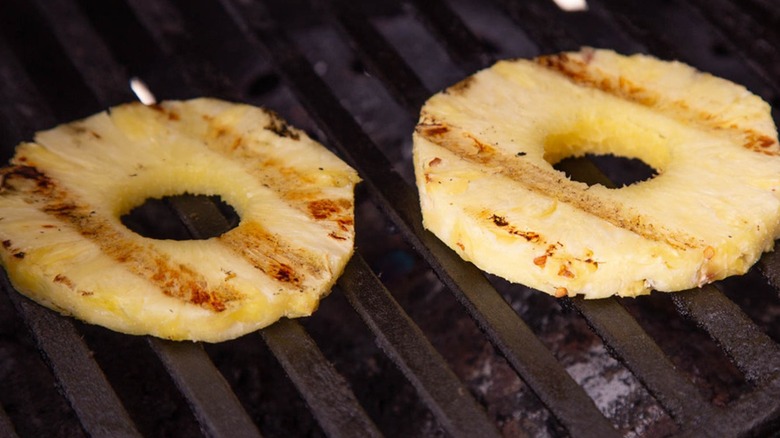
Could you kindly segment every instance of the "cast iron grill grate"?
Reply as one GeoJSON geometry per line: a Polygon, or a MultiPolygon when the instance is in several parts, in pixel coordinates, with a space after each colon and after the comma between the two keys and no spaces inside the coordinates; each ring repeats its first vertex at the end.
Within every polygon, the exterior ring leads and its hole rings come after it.
{"type": "MultiPolygon", "coordinates": [[[[187,435],[200,431],[207,436],[280,435],[289,432],[334,436],[429,434],[459,436],[532,435],[610,436],[620,435],[731,436],[772,434],[780,421],[780,349],[776,330],[780,260],[774,252],[763,257],[755,304],[744,300],[758,275],[676,295],[668,301],[679,318],[710,337],[739,377],[728,382],[725,399],[701,387],[699,375],[686,370],[639,308],[646,302],[567,300],[561,317],[573,330],[578,320],[587,323],[609,352],[661,414],[627,425],[597,402],[600,390],[581,380],[548,334],[504,289],[512,288],[468,265],[422,228],[416,192],[409,182],[408,136],[420,106],[435,90],[504,56],[528,56],[589,45],[677,58],[744,84],[778,106],[776,8],[762,0],[736,2],[666,1],[654,6],[635,1],[592,0],[588,12],[564,12],[547,0],[478,2],[410,0],[400,4],[388,1],[356,6],[346,2],[215,0],[145,2],[85,0],[9,1],[0,4],[0,136],[6,159],[15,145],[40,130],[134,98],[127,85],[131,76],[140,76],[160,99],[208,95],[269,106],[321,138],[359,171],[364,180],[358,194],[363,203],[379,208],[378,222],[388,221],[388,228],[358,221],[358,229],[388,234],[364,238],[329,302],[343,298],[350,304],[337,309],[335,322],[352,318],[379,350],[376,381],[393,381],[392,391],[411,393],[408,411],[374,405],[371,390],[361,386],[347,362],[356,358],[333,353],[326,322],[283,321],[243,340],[218,346],[125,338],[60,317],[18,295],[4,282],[9,298],[0,310],[25,326],[3,325],[3,385],[0,400],[0,435],[81,434],[100,436],[187,435]],[[428,325],[420,304],[398,291],[398,282],[382,274],[381,262],[370,242],[398,240],[421,270],[438,276],[422,285],[442,284],[491,349],[539,407],[540,419],[519,408],[510,419],[500,416],[487,394],[465,377],[428,325]],[[9,394],[29,391],[25,378],[5,378],[22,371],[22,360],[7,338],[25,338],[29,332],[62,396],[30,396],[53,401],[57,407],[28,407],[34,403],[9,394]],[[266,405],[241,387],[265,372],[280,377],[271,399],[302,407],[303,413],[277,408],[273,412],[302,415],[292,423],[262,414],[266,405]],[[62,424],[37,421],[26,413],[61,409],[62,424]],[[220,358],[243,354],[262,361],[230,367],[220,358]],[[152,367],[154,388],[140,388],[147,374],[121,361],[152,367]],[[168,404],[148,400],[163,391],[168,404]],[[327,51],[319,61],[317,44],[324,44],[327,51]],[[353,83],[338,74],[352,70],[353,83]],[[115,359],[121,353],[147,358],[115,359]]],[[[228,226],[216,207],[179,200],[170,205],[191,235],[211,235],[228,226]]],[[[591,180],[603,180],[603,174],[587,161],[569,170],[591,180]]],[[[547,306],[559,306],[551,298],[532,296],[547,306]]]]}

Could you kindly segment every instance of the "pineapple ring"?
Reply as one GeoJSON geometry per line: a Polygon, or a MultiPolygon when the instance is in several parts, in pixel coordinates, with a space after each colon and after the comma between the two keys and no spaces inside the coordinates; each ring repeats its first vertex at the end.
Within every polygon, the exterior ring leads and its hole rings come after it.
{"type": "Polygon", "coordinates": [[[271,324],[280,318],[310,315],[343,270],[353,251],[353,189],[359,179],[355,171],[315,141],[269,112],[253,107],[208,98],[149,106],[130,104],[37,134],[34,143],[20,144],[11,165],[0,170],[1,184],[0,199],[0,258],[14,287],[37,302],[65,314],[129,334],[149,334],[167,339],[215,342],[234,338],[271,324]],[[156,240],[138,235],[121,224],[120,217],[146,199],[186,193],[219,195],[239,213],[239,225],[219,236],[203,240],[156,240]]]}
{"type": "Polygon", "coordinates": [[[644,295],[651,290],[680,291],[747,271],[764,251],[771,250],[780,232],[780,148],[768,105],[741,86],[701,72],[679,62],[666,62],[644,55],[624,56],[605,50],[584,49],[579,52],[545,56],[532,60],[501,61],[434,96],[424,105],[414,136],[414,165],[425,226],[464,258],[483,270],[559,297],[581,294],[588,298],[644,295]],[[617,189],[572,181],[551,166],[565,157],[582,155],[589,152],[639,158],[656,169],[657,177],[617,189]]]}

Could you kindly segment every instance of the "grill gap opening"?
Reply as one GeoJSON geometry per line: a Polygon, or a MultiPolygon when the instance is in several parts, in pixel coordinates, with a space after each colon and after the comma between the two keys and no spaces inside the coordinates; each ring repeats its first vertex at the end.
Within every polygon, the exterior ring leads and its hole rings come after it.
{"type": "Polygon", "coordinates": [[[145,337],[125,335],[96,326],[78,322],[79,333],[83,333],[95,359],[106,376],[141,434],[145,436],[199,436],[200,428],[187,402],[177,388],[155,354],[149,347],[145,337]]]}
{"type": "Polygon", "coordinates": [[[726,406],[750,390],[751,386],[742,373],[711,338],[708,334],[691,321],[680,315],[677,311],[670,294],[652,293],[652,294],[629,299],[625,298],[619,299],[622,304],[656,343],[675,366],[700,392],[704,398],[717,406],[726,406]]]}
{"type": "Polygon", "coordinates": [[[366,202],[355,214],[364,219],[357,224],[356,243],[369,265],[407,314],[418,326],[436,350],[444,359],[458,378],[484,408],[490,418],[495,421],[500,431],[507,436],[534,435],[565,436],[565,430],[499,352],[492,345],[455,297],[443,285],[378,208],[366,202]],[[378,246],[375,241],[370,245],[372,236],[385,235],[384,246],[378,246]]]}
{"type": "Polygon", "coordinates": [[[341,291],[337,288],[320,303],[320,307],[310,318],[300,320],[325,356],[348,382],[361,406],[382,432],[388,436],[434,436],[441,429],[434,416],[420,399],[415,389],[398,368],[376,343],[373,335],[350,305],[341,291]],[[404,418],[404,422],[399,422],[397,418],[404,418]]]}
{"type": "Polygon", "coordinates": [[[552,166],[556,169],[563,172],[571,179],[580,182],[584,182],[590,186],[595,183],[587,178],[583,178],[571,169],[579,165],[584,160],[590,160],[612,183],[616,187],[623,187],[649,180],[657,176],[658,172],[652,167],[643,161],[637,158],[632,158],[608,154],[593,154],[589,153],[581,157],[567,157],[552,166]]]}
{"type": "Polygon", "coordinates": [[[305,402],[276,359],[257,333],[253,333],[233,340],[214,344],[203,344],[205,350],[227,382],[263,436],[270,437],[297,436],[324,437],[324,433],[313,417],[305,402]]]}
{"type": "Polygon", "coordinates": [[[754,265],[749,272],[741,276],[733,276],[717,282],[716,286],[731,300],[737,304],[751,319],[765,333],[774,341],[780,343],[780,295],[765,279],[759,271],[758,265],[754,265]]]}
{"type": "Polygon", "coordinates": [[[12,423],[16,433],[21,437],[28,436],[40,436],[42,431],[57,431],[61,436],[74,437],[82,437],[86,436],[75,413],[61,392],[55,389],[57,385],[55,378],[40,353],[32,336],[16,311],[7,294],[17,292],[7,291],[3,286],[0,299],[0,403],[12,423]]]}
{"type": "Polygon", "coordinates": [[[203,240],[218,236],[236,227],[240,219],[234,208],[223,200],[220,195],[196,195],[185,193],[180,195],[166,196],[159,198],[149,198],[140,205],[132,209],[120,218],[121,222],[129,229],[144,237],[161,240],[166,239],[182,241],[187,240],[203,240]],[[205,202],[214,202],[219,212],[228,220],[229,228],[218,234],[204,234],[194,238],[185,227],[179,214],[173,209],[171,204],[175,202],[191,203],[205,202]]]}
{"type": "Polygon", "coordinates": [[[530,288],[517,284],[512,284],[499,277],[490,276],[491,282],[552,353],[567,372],[585,391],[605,417],[624,435],[668,436],[678,430],[673,420],[631,372],[621,362],[614,358],[598,336],[590,328],[584,318],[562,301],[530,288]]]}

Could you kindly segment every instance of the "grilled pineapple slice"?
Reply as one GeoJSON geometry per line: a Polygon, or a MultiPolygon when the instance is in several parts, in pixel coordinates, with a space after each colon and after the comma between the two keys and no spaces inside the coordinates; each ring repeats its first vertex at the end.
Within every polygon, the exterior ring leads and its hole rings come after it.
{"type": "Polygon", "coordinates": [[[353,251],[353,188],[359,179],[356,172],[322,146],[268,111],[209,98],[149,106],[130,104],[37,134],[33,143],[20,144],[10,166],[3,168],[0,198],[0,256],[15,289],[49,308],[117,331],[180,340],[222,341],[265,327],[280,318],[310,315],[343,269],[353,251]],[[119,218],[148,199],[186,193],[221,196],[241,216],[238,226],[220,236],[204,240],[175,241],[145,238],[124,227],[119,218]]]}
{"type": "Polygon", "coordinates": [[[768,104],[739,85],[698,71],[679,62],[666,62],[644,55],[624,56],[605,50],[584,49],[579,52],[545,56],[532,60],[503,61],[432,97],[423,107],[414,138],[414,164],[425,226],[459,254],[485,271],[557,296],[581,294],[588,298],[643,295],[651,290],[670,291],[683,290],[747,271],[763,252],[771,250],[780,230],[780,149],[768,104]],[[640,159],[657,170],[656,178],[615,189],[573,181],[552,167],[558,160],[587,153],[608,154],[640,159]]]}

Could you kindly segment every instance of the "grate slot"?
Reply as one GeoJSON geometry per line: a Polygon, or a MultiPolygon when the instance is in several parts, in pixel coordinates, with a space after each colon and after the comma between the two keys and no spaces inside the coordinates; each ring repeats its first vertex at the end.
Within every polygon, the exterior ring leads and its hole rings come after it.
{"type": "Polygon", "coordinates": [[[161,361],[190,405],[202,429],[210,437],[260,437],[260,433],[224,379],[203,349],[202,344],[167,341],[155,338],[148,338],[149,344],[161,361]]]}
{"type": "Polygon", "coordinates": [[[360,6],[345,0],[336,0],[331,3],[332,21],[346,33],[351,36],[350,40],[355,50],[360,53],[361,58],[366,64],[371,74],[380,79],[384,85],[409,112],[416,113],[430,94],[421,81],[393,48],[359,10],[360,6]],[[385,69],[389,65],[395,66],[392,70],[385,69]]]}
{"type": "MultiPolygon", "coordinates": [[[[776,49],[780,43],[780,37],[773,27],[766,27],[759,25],[754,17],[747,13],[741,4],[725,0],[704,1],[700,0],[685,0],[691,4],[708,20],[721,30],[734,45],[738,47],[738,52],[759,75],[769,82],[775,82],[780,75],[780,53],[776,49]]],[[[774,84],[774,90],[778,92],[778,85],[774,84]]]]}
{"type": "Polygon", "coordinates": [[[284,319],[260,331],[264,339],[308,404],[323,429],[331,437],[377,437],[382,435],[367,416],[344,380],[324,357],[314,342],[299,323],[291,320],[284,319]]]}
{"type": "Polygon", "coordinates": [[[589,324],[604,342],[642,382],[659,402],[666,408],[679,424],[687,424],[689,429],[696,429],[692,425],[701,424],[713,415],[713,411],[694,386],[676,370],[674,366],[655,342],[639,325],[635,319],[613,298],[595,301],[587,301],[581,298],[576,298],[571,300],[589,324]]]}
{"type": "Polygon", "coordinates": [[[488,54],[478,38],[474,34],[463,22],[447,3],[442,0],[407,0],[417,11],[417,16],[437,38],[447,51],[451,58],[467,72],[472,72],[490,65],[495,61],[494,57],[488,54]]]}
{"type": "Polygon", "coordinates": [[[300,53],[274,24],[269,22],[265,13],[253,4],[241,4],[234,10],[232,4],[224,2],[238,23],[245,20],[246,30],[254,31],[257,44],[266,49],[291,87],[334,144],[352,163],[366,179],[365,183],[373,193],[382,207],[442,278],[445,284],[452,290],[493,342],[539,397],[575,436],[613,436],[614,430],[587,395],[566,372],[527,326],[473,265],[466,264],[452,251],[423,229],[415,191],[397,175],[351,116],[343,108],[300,53]]]}
{"type": "Polygon", "coordinates": [[[421,330],[410,318],[373,273],[361,256],[355,255],[347,266],[339,284],[346,297],[377,338],[377,343],[400,368],[430,407],[444,429],[454,437],[499,436],[498,432],[483,410],[449,368],[446,362],[425,337],[421,330]]]}
{"type": "Polygon", "coordinates": [[[689,317],[710,334],[743,372],[748,380],[758,383],[777,378],[780,371],[780,347],[764,333],[743,313],[741,309],[712,285],[708,285],[701,289],[690,290],[683,294],[676,294],[671,297],[681,313],[689,317]]]}

